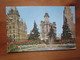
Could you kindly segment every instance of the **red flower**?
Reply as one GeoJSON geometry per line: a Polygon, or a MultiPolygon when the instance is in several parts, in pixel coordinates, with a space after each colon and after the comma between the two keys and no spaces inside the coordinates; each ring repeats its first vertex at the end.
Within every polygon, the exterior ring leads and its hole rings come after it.
{"type": "Polygon", "coordinates": [[[18,48],[18,45],[14,46],[17,48],[18,48]]]}
{"type": "Polygon", "coordinates": [[[8,46],[12,45],[10,44],[12,43],[7,43],[8,46]]]}

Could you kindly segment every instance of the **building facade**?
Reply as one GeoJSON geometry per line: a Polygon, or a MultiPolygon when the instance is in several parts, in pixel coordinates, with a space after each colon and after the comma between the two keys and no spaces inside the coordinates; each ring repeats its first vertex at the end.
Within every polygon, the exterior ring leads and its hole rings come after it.
{"type": "Polygon", "coordinates": [[[7,21],[6,19],[7,23],[7,38],[8,42],[16,41],[20,42],[18,41],[23,41],[27,39],[27,26],[26,25],[20,17],[19,13],[16,7],[11,7],[6,16],[7,21]]]}
{"type": "Polygon", "coordinates": [[[73,15],[70,7],[68,6],[67,5],[64,9],[64,14],[63,12],[64,16],[64,17],[63,21],[64,19],[63,24],[63,26],[65,22],[67,19],[67,23],[72,35],[72,38],[75,38],[75,22],[73,20],[73,15]]]}
{"type": "MultiPolygon", "coordinates": [[[[55,22],[51,23],[49,22],[49,18],[50,18],[48,14],[49,13],[45,13],[44,17],[44,21],[41,21],[40,26],[41,31],[40,29],[41,32],[40,33],[41,40],[48,41],[49,43],[49,39],[50,40],[48,35],[50,31],[51,26],[50,28],[51,25],[52,27],[53,28],[55,33],[56,33],[56,23],[55,22]]],[[[53,39],[53,41],[54,41],[54,40],[53,39]]]]}

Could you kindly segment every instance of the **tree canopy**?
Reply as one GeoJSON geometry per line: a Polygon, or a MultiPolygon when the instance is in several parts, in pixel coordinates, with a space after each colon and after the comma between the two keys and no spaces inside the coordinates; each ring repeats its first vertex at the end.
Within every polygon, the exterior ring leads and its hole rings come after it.
{"type": "Polygon", "coordinates": [[[34,26],[32,30],[28,39],[29,40],[41,40],[39,39],[40,33],[38,31],[37,25],[35,21],[34,22],[34,26]]]}
{"type": "Polygon", "coordinates": [[[67,23],[67,19],[65,17],[65,21],[63,27],[63,32],[61,38],[64,39],[71,39],[72,37],[72,35],[68,24],[67,23]]]}

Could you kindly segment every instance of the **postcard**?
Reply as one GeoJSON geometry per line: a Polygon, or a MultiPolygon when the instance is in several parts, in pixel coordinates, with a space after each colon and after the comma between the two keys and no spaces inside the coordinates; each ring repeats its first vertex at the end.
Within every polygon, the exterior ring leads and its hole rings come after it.
{"type": "Polygon", "coordinates": [[[76,39],[75,32],[75,6],[7,6],[6,9],[6,21],[7,37],[7,51],[10,52],[17,52],[32,51],[40,51],[55,50],[63,50],[76,49],[76,44],[75,37],[76,39]]]}

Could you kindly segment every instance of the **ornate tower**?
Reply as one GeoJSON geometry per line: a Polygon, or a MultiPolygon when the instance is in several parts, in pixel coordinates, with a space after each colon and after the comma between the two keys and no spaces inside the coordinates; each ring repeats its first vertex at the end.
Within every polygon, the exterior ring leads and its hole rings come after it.
{"type": "Polygon", "coordinates": [[[18,30],[18,23],[19,17],[19,13],[16,7],[10,7],[10,8],[7,14],[7,35],[8,41],[10,39],[12,41],[17,41],[19,39],[18,30]]]}
{"type": "Polygon", "coordinates": [[[7,36],[8,40],[12,40],[9,42],[13,41],[17,41],[26,40],[27,39],[27,35],[26,26],[23,21],[20,17],[19,13],[16,7],[10,7],[10,9],[8,13],[7,14],[7,36]]]}
{"type": "Polygon", "coordinates": [[[8,15],[14,15],[19,17],[20,16],[18,11],[16,7],[11,7],[8,13],[8,15]]]}
{"type": "MultiPolygon", "coordinates": [[[[47,37],[47,35],[49,31],[50,27],[49,26],[49,17],[48,13],[45,13],[44,18],[44,24],[45,36],[47,37]]],[[[46,38],[46,39],[47,39],[47,38],[46,38]]]]}
{"type": "Polygon", "coordinates": [[[50,40],[48,35],[50,31],[51,25],[52,27],[55,31],[56,33],[56,27],[55,29],[56,24],[54,22],[52,23],[49,22],[49,17],[48,13],[45,13],[44,17],[44,21],[41,21],[40,28],[41,26],[41,35],[40,33],[41,37],[41,40],[44,40],[45,42],[49,42],[49,40],[50,40]]]}
{"type": "Polygon", "coordinates": [[[49,17],[48,13],[45,13],[44,18],[44,20],[47,24],[49,21],[49,17]]]}
{"type": "Polygon", "coordinates": [[[64,9],[64,20],[63,25],[66,21],[67,19],[67,23],[70,30],[72,34],[72,38],[75,38],[75,25],[73,21],[73,15],[71,11],[71,8],[68,6],[67,5],[64,9]]]}
{"type": "Polygon", "coordinates": [[[48,38],[48,33],[50,28],[49,25],[49,17],[48,13],[45,13],[44,17],[44,21],[41,21],[41,25],[40,23],[41,29],[41,39],[46,41],[48,38]]]}

